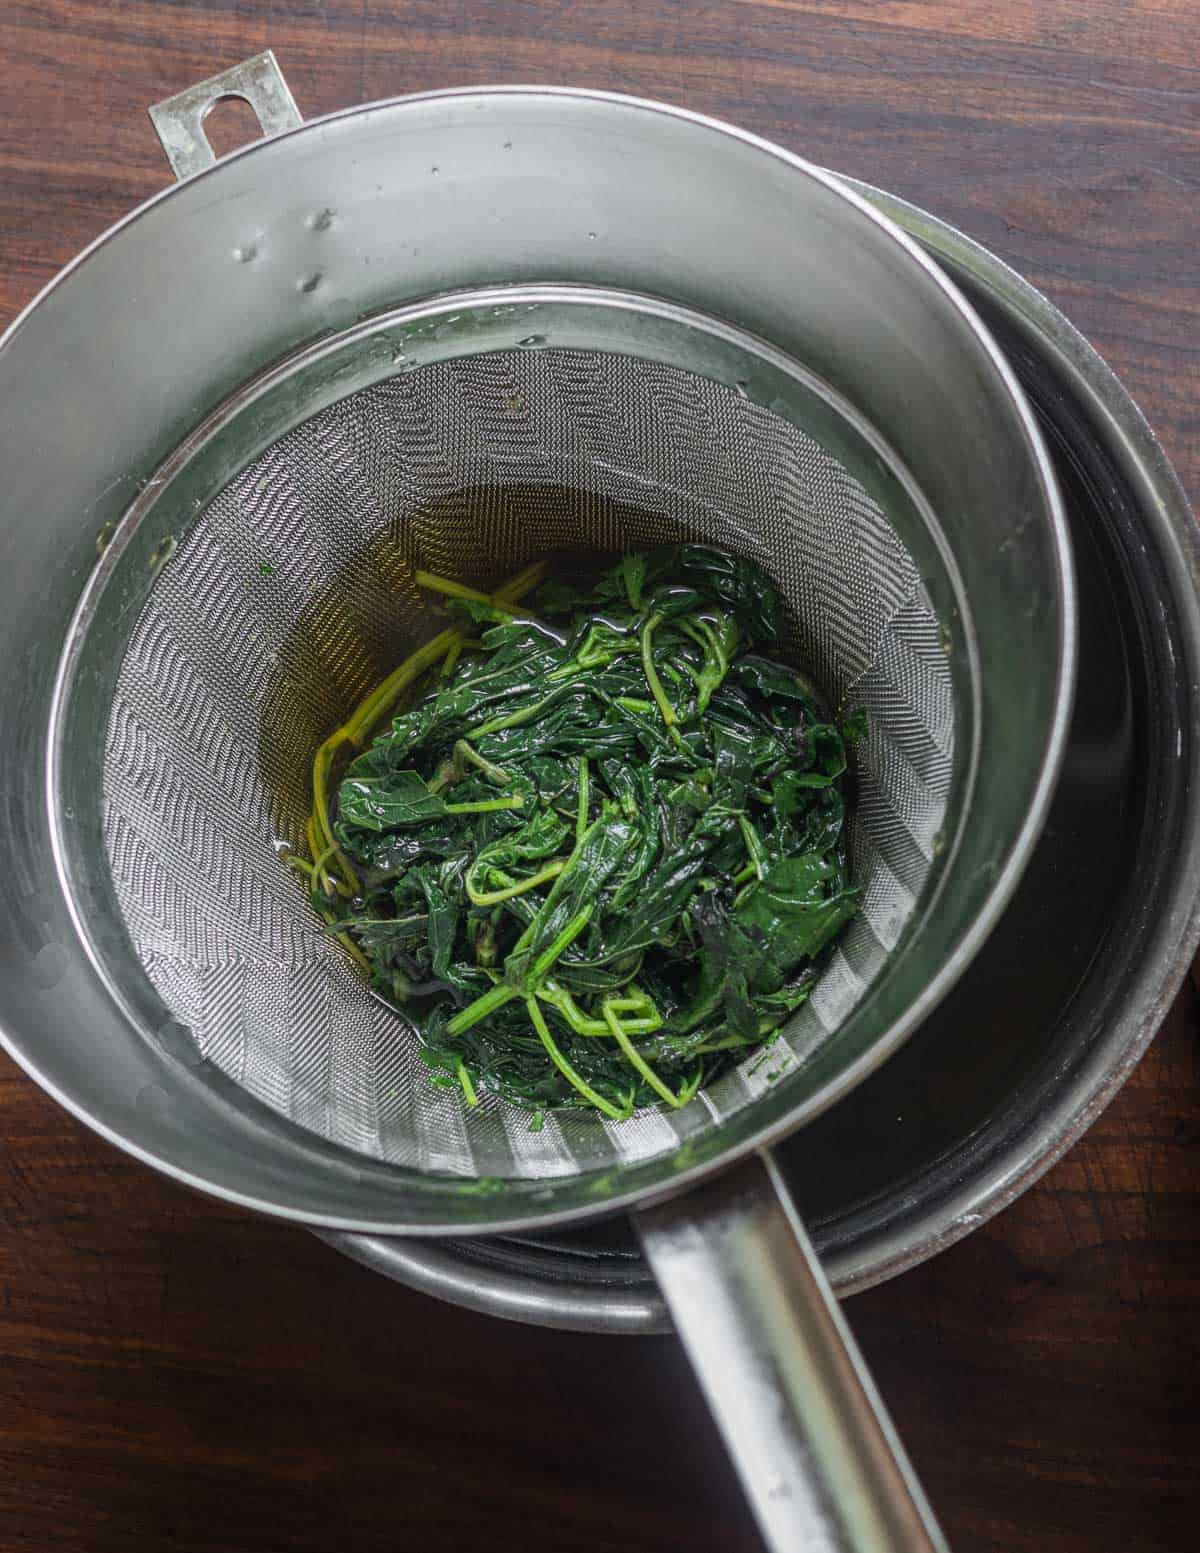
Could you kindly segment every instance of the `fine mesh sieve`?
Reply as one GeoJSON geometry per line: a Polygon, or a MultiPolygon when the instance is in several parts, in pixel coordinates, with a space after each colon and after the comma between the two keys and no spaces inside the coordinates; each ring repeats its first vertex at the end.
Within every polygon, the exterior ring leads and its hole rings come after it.
{"type": "Polygon", "coordinates": [[[104,837],[119,905],[138,960],[173,1018],[191,1031],[201,1053],[257,1098],[333,1141],[405,1166],[474,1176],[539,1177],[652,1158],[710,1120],[731,1114],[803,1062],[859,999],[896,944],[931,876],[954,770],[954,694],[946,643],[919,571],[896,528],[850,467],[782,414],[682,367],[605,350],[561,349],[537,343],[418,367],[351,394],[295,427],[241,471],[198,517],[156,579],[129,637],[108,719],[103,768],[104,837]],[[777,582],[788,605],[791,655],[813,672],[832,707],[865,707],[869,731],[857,748],[851,871],[864,890],[862,912],[833,952],[811,999],[768,1052],[751,1055],[679,1115],[645,1110],[626,1123],[562,1111],[533,1133],[527,1113],[490,1095],[476,1110],[430,1082],[411,1028],[373,995],[315,915],[279,844],[303,852],[313,751],[346,714],[438,622],[412,582],[418,567],[485,584],[549,554],[607,554],[682,538],[699,539],[755,558],[777,582]]]}

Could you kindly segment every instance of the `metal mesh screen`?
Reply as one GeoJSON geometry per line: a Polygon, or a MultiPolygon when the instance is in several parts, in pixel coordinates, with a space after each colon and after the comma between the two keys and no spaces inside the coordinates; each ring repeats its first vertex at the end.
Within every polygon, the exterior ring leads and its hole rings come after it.
{"type": "Polygon", "coordinates": [[[915,565],[886,517],[850,472],[790,422],[726,387],[674,367],[606,352],[533,348],[482,355],[403,373],[311,417],[244,470],[201,515],[160,577],[131,635],[108,724],[103,779],[106,845],[119,903],[140,962],[174,1018],[188,1027],[206,1057],[262,1101],[334,1142],[411,1167],[463,1175],[536,1178],[651,1157],[742,1105],[804,1061],[853,1006],[898,940],[934,860],[953,773],[952,678],[937,623],[915,565]],[[420,566],[485,584],[550,551],[614,551],[692,536],[757,558],[778,582],[791,611],[794,652],[837,706],[866,706],[870,731],[855,751],[857,790],[850,849],[865,908],[838,944],[812,997],[777,1042],[671,1116],[648,1110],[619,1125],[595,1115],[558,1114],[534,1134],[527,1115],[491,1097],[468,1113],[458,1094],[430,1086],[411,1029],[373,997],[328,937],[279,853],[282,842],[301,849],[314,747],[431,626],[411,578],[420,566]]]}

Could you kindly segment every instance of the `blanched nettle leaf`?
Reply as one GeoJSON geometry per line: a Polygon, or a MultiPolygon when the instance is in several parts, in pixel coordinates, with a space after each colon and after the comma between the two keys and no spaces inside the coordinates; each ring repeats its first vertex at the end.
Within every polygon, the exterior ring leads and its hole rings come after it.
{"type": "Polygon", "coordinates": [[[807,1001],[816,982],[818,973],[810,965],[774,992],[757,994],[755,1002],[760,1015],[777,1018],[781,1021],[794,1012],[807,1001]]]}
{"type": "Polygon", "coordinates": [[[479,645],[486,651],[495,655],[493,662],[497,665],[531,651],[544,651],[548,645],[561,649],[565,639],[563,633],[544,621],[520,613],[521,606],[503,607],[487,601],[453,597],[446,599],[446,606],[451,614],[457,617],[467,633],[472,634],[481,627],[478,637],[479,645]]]}
{"type": "Polygon", "coordinates": [[[835,785],[825,788],[800,787],[793,790],[797,805],[787,813],[782,806],[772,805],[764,817],[766,843],[772,855],[780,855],[813,852],[823,854],[836,853],[841,844],[845,811],[845,803],[839,787],[835,785]]]}
{"type": "Polygon", "coordinates": [[[845,887],[841,869],[815,852],[779,859],[771,865],[763,879],[750,887],[735,908],[734,917],[740,926],[756,928],[782,962],[793,964],[805,957],[815,957],[857,910],[859,891],[845,887]]]}
{"type": "Polygon", "coordinates": [[[643,591],[647,572],[647,559],[643,553],[631,552],[624,555],[620,564],[620,576],[631,608],[635,611],[641,611],[643,591]]]}
{"type": "Polygon", "coordinates": [[[422,858],[446,858],[465,855],[471,838],[450,829],[448,824],[405,833],[394,832],[374,834],[356,830],[352,836],[340,826],[335,827],[343,844],[353,856],[365,886],[372,888],[406,871],[422,858]]]}
{"type": "Polygon", "coordinates": [[[418,870],[419,883],[427,903],[428,949],[433,975],[449,983],[454,979],[450,960],[454,952],[460,909],[447,893],[432,867],[426,865],[418,870]]]}
{"type": "Polygon", "coordinates": [[[669,787],[664,795],[666,803],[673,807],[685,806],[701,816],[710,808],[713,798],[711,791],[701,783],[684,779],[669,787]]]}
{"type": "Polygon", "coordinates": [[[623,623],[619,618],[605,618],[588,622],[576,632],[568,643],[566,661],[552,673],[551,679],[566,678],[588,670],[606,667],[620,656],[638,653],[639,649],[638,637],[634,634],[632,620],[623,623]]]}
{"type": "Polygon", "coordinates": [[[342,782],[338,795],[339,831],[348,832],[351,828],[379,832],[418,826],[447,816],[446,802],[439,796],[430,792],[426,782],[416,770],[395,772],[389,779],[349,777],[342,782]]]}
{"type": "Polygon", "coordinates": [[[712,730],[711,741],[713,756],[713,796],[731,810],[739,810],[744,806],[748,789],[762,760],[766,741],[763,735],[741,727],[716,725],[712,730]]]}
{"type": "Polygon", "coordinates": [[[730,678],[741,690],[753,692],[765,703],[798,702],[812,720],[816,720],[820,701],[813,684],[796,670],[772,660],[751,654],[740,657],[731,668],[730,678]]]}
{"type": "Polygon", "coordinates": [[[648,767],[641,763],[635,764],[615,758],[601,758],[598,764],[600,775],[627,818],[634,818],[642,806],[653,801],[653,787],[650,783],[648,767]],[[638,779],[643,779],[648,785],[643,789],[638,779]]]}
{"type": "Polygon", "coordinates": [[[563,617],[573,617],[583,614],[591,614],[596,608],[598,595],[594,587],[584,581],[567,577],[553,577],[542,583],[536,594],[537,611],[540,617],[557,620],[563,617]]]}
{"type": "Polygon", "coordinates": [[[644,613],[657,616],[665,622],[672,622],[681,616],[694,614],[703,609],[711,597],[691,586],[682,583],[672,582],[655,587],[648,595],[644,613]]]}
{"type": "Polygon", "coordinates": [[[615,914],[603,935],[601,951],[594,957],[598,963],[609,962],[637,950],[647,949],[666,936],[675,925],[704,872],[711,841],[693,836],[680,848],[666,853],[644,877],[635,897],[619,915],[615,914]]]}
{"type": "Polygon", "coordinates": [[[613,763],[604,763],[603,771],[610,775],[610,789],[617,793],[623,813],[635,828],[636,840],[626,867],[617,879],[608,908],[611,913],[623,913],[639,898],[648,874],[661,850],[661,812],[655,800],[653,779],[649,767],[644,765],[623,768],[620,777],[616,778],[613,763]]]}
{"type": "Polygon", "coordinates": [[[796,776],[800,786],[827,787],[844,774],[847,768],[846,750],[840,734],[833,724],[822,723],[811,726],[807,731],[797,755],[803,768],[796,776]]]}
{"type": "Polygon", "coordinates": [[[434,694],[433,705],[439,723],[456,736],[466,727],[484,722],[502,706],[506,715],[510,715],[543,699],[549,673],[561,663],[560,651],[542,638],[525,649],[511,648],[492,657],[474,655],[463,660],[466,668],[434,694]]]}
{"type": "Polygon", "coordinates": [[[818,724],[810,727],[798,742],[796,764],[777,774],[772,784],[772,803],[785,815],[791,815],[811,804],[811,789],[829,789],[847,770],[847,758],[844,744],[837,729],[831,724],[818,724]]]}
{"type": "Polygon", "coordinates": [[[344,775],[349,778],[366,778],[389,777],[411,764],[410,754],[436,732],[439,720],[435,705],[431,702],[423,702],[415,708],[397,715],[388,728],[378,735],[370,747],[351,762],[344,775]]]}
{"type": "Polygon", "coordinates": [[[721,1019],[726,989],[732,976],[744,980],[760,954],[756,942],[733,921],[726,905],[712,892],[701,892],[690,902],[689,913],[699,939],[700,950],[686,999],[669,1016],[666,1027],[673,1035],[686,1035],[721,1019]]]}
{"type": "Polygon", "coordinates": [[[353,930],[360,945],[372,954],[379,955],[401,951],[411,959],[414,950],[423,953],[428,939],[429,919],[425,911],[412,911],[395,917],[371,916],[351,914],[339,919],[337,927],[353,930]]]}
{"type": "Polygon", "coordinates": [[[500,763],[528,762],[540,755],[554,753],[561,756],[583,754],[598,758],[605,755],[629,756],[637,745],[635,731],[626,721],[606,718],[605,709],[585,692],[576,692],[568,702],[542,710],[538,717],[521,726],[502,730],[479,739],[477,746],[481,753],[500,763]]]}
{"type": "Polygon", "coordinates": [[[762,740],[756,747],[755,766],[759,771],[794,763],[799,745],[799,735],[807,724],[803,721],[779,725],[738,688],[728,680],[714,693],[706,718],[715,727],[725,727],[762,740]]]}
{"type": "Polygon", "coordinates": [[[465,874],[464,883],[467,893],[474,901],[491,903],[490,896],[504,897],[523,892],[527,880],[543,873],[546,860],[569,851],[568,837],[574,830],[554,810],[542,808],[524,824],[479,849],[465,874]]]}
{"type": "Polygon", "coordinates": [[[685,544],[654,551],[647,557],[646,576],[650,586],[666,578],[692,587],[725,604],[737,615],[745,633],[754,640],[768,642],[777,641],[782,612],[778,592],[762,570],[754,563],[708,546],[685,544]]]}
{"type": "Polygon", "coordinates": [[[578,761],[566,759],[557,754],[534,754],[522,761],[522,768],[533,784],[539,803],[548,807],[553,806],[576,792],[578,777],[578,761]]]}

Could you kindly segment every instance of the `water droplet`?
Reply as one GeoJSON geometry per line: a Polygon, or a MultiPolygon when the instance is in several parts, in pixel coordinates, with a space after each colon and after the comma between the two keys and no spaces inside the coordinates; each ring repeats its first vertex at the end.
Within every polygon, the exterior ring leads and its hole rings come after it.
{"type": "Polygon", "coordinates": [[[250,242],[235,247],[232,251],[233,258],[239,263],[250,263],[256,259],[259,252],[258,245],[254,242],[250,242]]]}
{"type": "Polygon", "coordinates": [[[749,385],[747,380],[740,379],[735,382],[735,389],[738,396],[744,399],[749,399],[749,385]]]}
{"type": "Polygon", "coordinates": [[[170,1114],[171,1106],[170,1098],[166,1090],[158,1084],[150,1083],[142,1086],[137,1090],[135,1097],[135,1105],[137,1109],[146,1113],[153,1117],[165,1117],[170,1114]]]}
{"type": "Polygon", "coordinates": [[[402,366],[406,363],[407,359],[406,353],[402,347],[397,346],[392,349],[391,356],[391,361],[393,365],[402,366]]]}
{"type": "Polygon", "coordinates": [[[311,294],[317,289],[321,282],[322,278],[322,274],[318,271],[307,277],[302,279],[297,282],[297,290],[303,294],[311,294]]]}
{"type": "Polygon", "coordinates": [[[430,169],[431,175],[435,176],[439,175],[440,170],[437,165],[433,165],[430,169]]]}
{"type": "Polygon", "coordinates": [[[589,231],[587,235],[588,240],[595,241],[597,238],[597,233],[594,231],[589,231]]]}
{"type": "Polygon", "coordinates": [[[148,563],[149,568],[153,570],[159,567],[171,558],[177,547],[177,541],[173,535],[166,535],[159,543],[151,554],[148,563]]]}
{"type": "Polygon", "coordinates": [[[60,943],[49,943],[42,946],[33,958],[31,966],[31,978],[35,986],[41,990],[49,990],[56,986],[65,973],[69,962],[67,951],[60,943]]]}
{"type": "Polygon", "coordinates": [[[506,151],[511,151],[514,143],[510,140],[503,143],[502,149],[506,151]]]}
{"type": "Polygon", "coordinates": [[[523,338],[518,343],[521,348],[526,349],[541,349],[547,344],[545,335],[534,334],[523,338]]]}
{"type": "Polygon", "coordinates": [[[158,1043],[167,1054],[188,1066],[199,1066],[205,1061],[204,1056],[189,1027],[174,1018],[165,1021],[156,1032],[158,1043]]]}
{"type": "Polygon", "coordinates": [[[115,521],[108,521],[101,529],[96,538],[96,550],[98,555],[102,555],[110,543],[115,533],[116,525],[115,521]]]}
{"type": "Polygon", "coordinates": [[[313,231],[327,231],[332,225],[336,214],[332,208],[326,207],[308,216],[307,224],[313,231]]]}

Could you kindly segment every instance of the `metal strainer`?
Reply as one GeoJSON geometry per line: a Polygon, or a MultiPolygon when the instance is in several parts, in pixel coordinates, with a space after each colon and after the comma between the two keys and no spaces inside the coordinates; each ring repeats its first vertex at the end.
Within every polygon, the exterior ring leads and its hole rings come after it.
{"type": "MultiPolygon", "coordinates": [[[[963,300],[908,240],[825,177],[760,142],[669,109],[587,94],[510,90],[411,98],[321,122],[232,158],[141,212],[36,305],[0,348],[0,390],[16,408],[0,432],[15,537],[3,634],[22,681],[3,688],[13,821],[3,845],[19,959],[0,996],[14,1054],[91,1124],[182,1178],[275,1213],[329,1226],[389,1233],[495,1231],[659,1199],[804,1121],[878,1064],[954,981],[1002,908],[1039,828],[1061,748],[1074,662],[1070,562],[1048,462],[1008,369],[963,300]],[[334,725],[435,623],[412,582],[421,566],[484,584],[550,552],[597,557],[686,536],[758,559],[787,600],[791,649],[837,708],[865,707],[850,854],[865,906],[782,1039],[672,1115],[558,1115],[535,1134],[526,1115],[491,1097],[475,1112],[428,1083],[413,1032],[371,995],[317,921],[279,852],[301,847],[312,752],[334,725]],[[38,407],[56,402],[64,434],[55,460],[35,459],[38,407]],[[36,728],[50,705],[44,768],[36,728]],[[46,666],[65,639],[52,693],[46,666]]],[[[646,1247],[775,1547],[933,1548],[937,1534],[769,1165],[751,1163],[684,1200],[638,1210],[646,1247]]],[[[234,91],[286,114],[286,89],[268,57],[155,110],[177,166],[203,161],[203,106],[234,91]]]]}
{"type": "MultiPolygon", "coordinates": [[[[192,1033],[202,1054],[255,1096],[322,1136],[402,1165],[474,1176],[542,1177],[650,1158],[741,1107],[803,1062],[847,1016],[901,938],[931,874],[953,781],[954,697],[947,647],[919,570],[893,525],[848,466],[783,415],[748,398],[764,369],[746,341],[742,392],[658,359],[544,345],[427,364],[351,395],[297,426],[241,472],[202,513],[158,576],[129,637],[108,720],[103,766],[104,836],[118,903],[137,958],[172,1016],[192,1033]],[[477,1111],[430,1084],[415,1039],[375,997],[326,933],[280,854],[281,841],[303,853],[313,752],[334,726],[433,627],[412,579],[418,567],[489,583],[550,552],[617,552],[683,537],[754,555],[777,580],[792,610],[796,653],[815,670],[833,705],[865,705],[871,730],[858,752],[854,871],[865,892],[863,913],[837,949],[809,1004],[768,1055],[752,1056],[679,1117],[646,1110],[625,1124],[568,1111],[531,1133],[528,1114],[491,1097],[477,1111]]],[[[522,328],[537,319],[552,338],[595,304],[562,300],[507,304],[522,328]]],[[[634,340],[639,314],[629,299],[620,310],[634,340]]],[[[698,321],[679,322],[680,353],[698,321]]],[[[481,304],[454,303],[460,324],[481,304]]],[[[905,501],[906,527],[920,519],[905,501]]]]}

